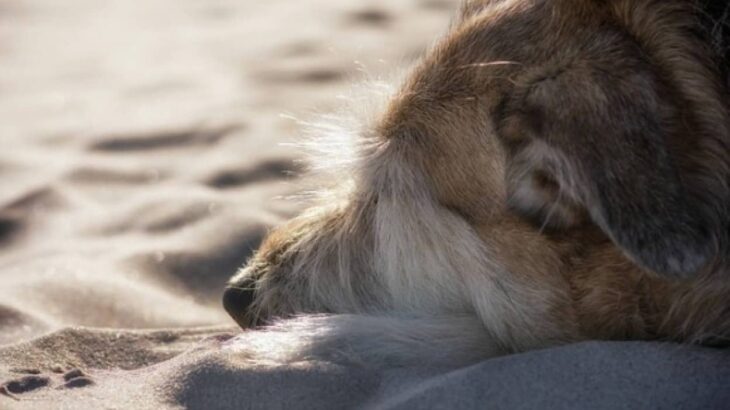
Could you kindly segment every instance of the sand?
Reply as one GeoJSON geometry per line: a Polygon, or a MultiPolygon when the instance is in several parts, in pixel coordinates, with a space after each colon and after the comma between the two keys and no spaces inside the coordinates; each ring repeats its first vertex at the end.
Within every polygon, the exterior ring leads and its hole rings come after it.
{"type": "Polygon", "coordinates": [[[300,0],[296,1],[170,0],[4,0],[0,10],[0,409],[197,408],[484,408],[582,408],[718,406],[729,402],[730,357],[727,352],[649,344],[591,343],[496,359],[465,369],[424,368],[376,370],[319,361],[282,365],[246,361],[235,353],[239,331],[219,306],[220,293],[228,277],[247,260],[267,230],[300,211],[302,204],[288,198],[299,191],[296,176],[302,168],[300,150],[280,143],[297,142],[301,129],[291,116],[303,118],[338,108],[353,83],[406,67],[446,28],[457,0],[300,0]]]}

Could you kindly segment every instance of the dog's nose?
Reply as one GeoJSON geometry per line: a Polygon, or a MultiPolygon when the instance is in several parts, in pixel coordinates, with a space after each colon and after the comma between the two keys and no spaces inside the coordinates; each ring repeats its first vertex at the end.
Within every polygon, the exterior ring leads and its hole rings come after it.
{"type": "Polygon", "coordinates": [[[237,324],[243,328],[251,327],[251,324],[246,313],[248,309],[254,300],[254,281],[249,279],[228,287],[223,292],[222,303],[224,308],[231,317],[235,320],[237,324]]]}

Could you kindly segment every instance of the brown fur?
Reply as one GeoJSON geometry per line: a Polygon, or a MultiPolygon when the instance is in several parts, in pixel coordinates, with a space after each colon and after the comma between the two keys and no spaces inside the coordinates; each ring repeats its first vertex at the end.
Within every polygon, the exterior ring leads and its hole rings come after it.
{"type": "MultiPolygon", "coordinates": [[[[229,311],[243,325],[302,312],[357,313],[412,309],[438,314],[474,312],[487,324],[492,320],[479,303],[479,292],[501,292],[513,303],[495,332],[501,344],[512,351],[585,339],[655,339],[714,344],[727,342],[730,335],[730,289],[727,253],[730,131],[725,84],[718,67],[718,58],[699,33],[692,0],[488,0],[467,2],[449,34],[414,69],[369,130],[373,138],[350,181],[354,187],[270,235],[246,269],[231,281],[233,288],[253,286],[250,308],[229,311]],[[384,259],[374,244],[381,206],[419,198],[421,194],[403,191],[399,180],[419,180],[445,213],[467,223],[507,276],[487,277],[475,272],[448,280],[448,286],[427,278],[445,302],[431,309],[410,292],[396,291],[388,280],[371,271],[372,261],[384,259]],[[404,176],[382,165],[397,163],[404,176]],[[680,282],[671,276],[692,277],[680,282]]],[[[413,252],[427,253],[446,244],[430,243],[413,252]]]]}

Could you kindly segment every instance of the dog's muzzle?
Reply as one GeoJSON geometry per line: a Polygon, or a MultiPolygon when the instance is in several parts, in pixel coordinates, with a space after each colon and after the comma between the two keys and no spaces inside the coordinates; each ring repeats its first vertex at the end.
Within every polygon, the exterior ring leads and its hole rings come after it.
{"type": "Polygon", "coordinates": [[[251,278],[245,278],[245,279],[232,285],[227,286],[223,294],[222,301],[223,306],[226,311],[234,320],[237,324],[243,328],[247,328],[251,326],[250,319],[247,313],[254,300],[255,286],[255,281],[251,278]]]}

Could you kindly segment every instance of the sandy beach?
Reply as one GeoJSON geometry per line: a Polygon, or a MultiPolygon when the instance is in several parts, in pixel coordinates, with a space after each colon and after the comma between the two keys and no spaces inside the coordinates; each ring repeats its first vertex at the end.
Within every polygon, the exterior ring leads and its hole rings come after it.
{"type": "MultiPolygon", "coordinates": [[[[365,78],[387,78],[413,61],[447,28],[457,0],[338,1],[168,0],[132,1],[119,0],[7,0],[0,3],[0,361],[0,409],[199,408],[480,408],[486,400],[504,409],[517,402],[527,409],[546,401],[529,401],[530,392],[557,392],[556,384],[595,383],[576,390],[585,401],[563,392],[552,398],[558,405],[562,397],[583,404],[606,397],[595,390],[604,382],[591,376],[619,360],[652,360],[669,380],[691,374],[692,384],[653,383],[653,397],[636,390],[637,397],[672,399],[686,392],[706,391],[715,404],[730,400],[723,386],[730,375],[730,360],[726,352],[642,344],[628,353],[618,344],[586,344],[574,349],[529,353],[511,364],[501,358],[487,366],[467,369],[398,369],[379,371],[318,362],[283,366],[241,361],[229,340],[240,332],[220,306],[220,294],[228,278],[248,259],[267,230],[299,212],[303,204],[289,198],[299,192],[297,177],[306,166],[302,151],[288,144],[298,140],[302,129],[295,119],[336,110],[353,85],[365,78]],[[675,361],[678,350],[689,356],[690,365],[675,361]]],[[[647,378],[645,366],[622,366],[609,375],[630,390],[647,378]]]]}

